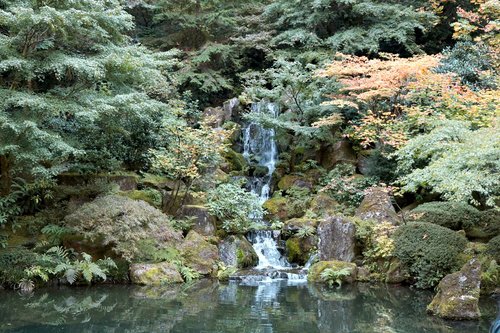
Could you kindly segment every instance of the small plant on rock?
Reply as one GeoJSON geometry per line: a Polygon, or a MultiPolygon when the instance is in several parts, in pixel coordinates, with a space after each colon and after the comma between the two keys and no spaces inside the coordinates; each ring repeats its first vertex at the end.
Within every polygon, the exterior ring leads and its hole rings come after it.
{"type": "Polygon", "coordinates": [[[321,272],[320,276],[321,280],[325,283],[331,288],[336,284],[338,289],[342,286],[342,282],[344,278],[348,277],[351,273],[351,269],[350,269],[346,267],[339,270],[335,270],[331,268],[328,268],[321,272]]]}

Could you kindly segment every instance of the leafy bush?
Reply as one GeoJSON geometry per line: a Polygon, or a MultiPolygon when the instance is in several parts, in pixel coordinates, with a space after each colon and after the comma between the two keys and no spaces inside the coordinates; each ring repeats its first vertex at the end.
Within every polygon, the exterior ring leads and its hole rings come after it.
{"type": "Polygon", "coordinates": [[[423,190],[440,194],[446,200],[496,207],[495,201],[500,195],[499,187],[500,177],[498,170],[500,166],[500,138],[497,127],[483,128],[474,131],[470,129],[470,124],[463,121],[443,121],[437,123],[435,128],[429,133],[415,137],[396,153],[398,164],[399,181],[403,186],[403,191],[416,193],[423,190]]]}
{"type": "Polygon", "coordinates": [[[440,280],[443,277],[458,267],[458,257],[465,248],[467,242],[465,237],[447,228],[434,224],[422,222],[413,222],[400,227],[394,234],[395,248],[395,256],[399,258],[409,269],[411,274],[416,278],[416,286],[419,288],[429,288],[435,286],[440,280]]]}
{"type": "Polygon", "coordinates": [[[500,235],[499,235],[490,240],[487,245],[486,253],[490,255],[498,262],[500,262],[500,235]]]}
{"type": "Polygon", "coordinates": [[[140,254],[138,243],[143,240],[148,239],[154,240],[157,247],[174,246],[182,239],[182,235],[173,229],[169,217],[146,203],[119,196],[112,195],[99,198],[92,202],[84,205],[72,214],[66,217],[65,222],[87,241],[105,246],[111,246],[114,252],[130,262],[140,254]]]}
{"type": "Polygon", "coordinates": [[[384,263],[388,266],[394,254],[395,245],[392,236],[397,228],[392,224],[388,222],[380,222],[373,220],[363,220],[356,218],[350,218],[356,224],[356,239],[361,244],[363,251],[363,262],[372,272],[381,272],[382,268],[386,269],[389,267],[381,267],[380,263],[384,263]]]}
{"type": "Polygon", "coordinates": [[[430,202],[420,205],[411,211],[410,218],[422,222],[432,223],[454,230],[467,229],[478,224],[481,217],[481,212],[475,208],[466,203],[448,202],[430,202]]]}
{"type": "Polygon", "coordinates": [[[341,204],[345,206],[347,209],[352,211],[360,205],[364,197],[364,190],[376,184],[377,182],[377,178],[371,177],[355,176],[356,167],[352,165],[343,163],[338,165],[327,174],[321,181],[321,185],[325,186],[319,191],[328,193],[331,196],[341,204]]]}
{"type": "Polygon", "coordinates": [[[222,223],[222,227],[226,232],[243,233],[249,231],[253,219],[262,219],[264,212],[258,198],[255,194],[249,192],[234,184],[221,184],[209,193],[207,206],[210,213],[218,218],[222,223]]]}
{"type": "Polygon", "coordinates": [[[0,285],[3,285],[13,287],[24,278],[26,278],[26,274],[25,269],[30,267],[39,263],[38,258],[38,254],[23,247],[17,247],[15,248],[8,248],[0,253],[0,285]]]}
{"type": "Polygon", "coordinates": [[[469,85],[473,87],[488,88],[495,88],[495,81],[494,77],[495,71],[495,67],[493,59],[491,59],[491,52],[485,44],[478,44],[468,41],[460,41],[452,49],[448,49],[443,52],[445,57],[437,68],[437,72],[442,73],[446,73],[450,72],[455,73],[459,76],[463,84],[469,85]]]}

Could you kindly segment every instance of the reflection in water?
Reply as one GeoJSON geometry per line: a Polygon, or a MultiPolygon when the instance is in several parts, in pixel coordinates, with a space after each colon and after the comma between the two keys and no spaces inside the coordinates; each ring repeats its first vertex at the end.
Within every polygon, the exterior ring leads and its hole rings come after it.
{"type": "Polygon", "coordinates": [[[431,332],[442,333],[461,333],[498,332],[498,324],[491,324],[497,313],[494,299],[482,300],[481,309],[485,318],[479,322],[447,322],[425,315],[425,308],[432,298],[432,293],[414,291],[407,288],[366,285],[348,286],[333,290],[306,284],[289,285],[286,280],[275,280],[269,283],[257,282],[253,285],[225,284],[204,280],[189,286],[167,286],[160,288],[121,286],[103,286],[91,288],[53,289],[39,290],[28,296],[8,291],[0,291],[0,332],[37,333],[67,332],[76,333],[132,333],[147,332],[196,333],[200,332],[235,333],[275,333],[279,332],[298,333],[365,333],[374,332],[403,333],[431,332]]]}
{"type": "Polygon", "coordinates": [[[497,299],[498,305],[498,314],[496,319],[492,324],[490,328],[490,333],[500,333],[500,298],[497,299]]]}

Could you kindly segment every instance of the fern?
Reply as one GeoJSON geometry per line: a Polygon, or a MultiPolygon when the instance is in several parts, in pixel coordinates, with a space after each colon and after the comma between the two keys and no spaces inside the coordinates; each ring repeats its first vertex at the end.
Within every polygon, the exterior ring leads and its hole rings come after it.
{"type": "Polygon", "coordinates": [[[327,283],[330,288],[331,288],[336,284],[338,289],[342,286],[342,282],[344,278],[350,276],[351,272],[351,269],[346,267],[339,270],[335,270],[331,268],[328,268],[321,272],[320,277],[323,282],[327,283]]]}

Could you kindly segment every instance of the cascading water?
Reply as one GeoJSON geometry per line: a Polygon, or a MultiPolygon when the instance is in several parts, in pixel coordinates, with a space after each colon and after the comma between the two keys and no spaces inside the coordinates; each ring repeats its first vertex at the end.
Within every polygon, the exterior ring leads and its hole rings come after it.
{"type": "MultiPolygon", "coordinates": [[[[251,122],[244,128],[243,135],[243,142],[244,146],[243,155],[246,160],[251,164],[257,165],[262,170],[249,179],[249,190],[259,196],[260,202],[263,203],[269,199],[271,186],[272,176],[276,169],[276,165],[278,154],[274,129],[266,128],[255,122],[251,122]]],[[[259,258],[259,263],[256,269],[263,269],[267,268],[278,269],[283,269],[292,267],[281,254],[278,249],[276,239],[280,232],[265,230],[252,232],[248,237],[253,246],[259,258]]],[[[276,104],[265,101],[252,104],[252,112],[257,113],[266,113],[274,117],[278,115],[279,110],[276,104]]],[[[261,223],[265,225],[265,221],[258,216],[253,217],[261,223]]]]}

